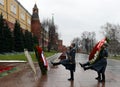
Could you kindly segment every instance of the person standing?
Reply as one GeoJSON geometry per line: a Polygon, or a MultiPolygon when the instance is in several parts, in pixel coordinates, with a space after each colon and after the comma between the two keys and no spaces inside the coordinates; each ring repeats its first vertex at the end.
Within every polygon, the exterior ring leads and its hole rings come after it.
{"type": "Polygon", "coordinates": [[[91,64],[88,62],[85,64],[80,64],[82,68],[83,66],[84,70],[92,69],[93,70],[97,71],[98,75],[98,77],[96,79],[100,82],[105,82],[105,72],[107,64],[108,50],[107,51],[108,44],[106,43],[104,43],[99,53],[98,58],[95,62],[91,64]]]}
{"type": "Polygon", "coordinates": [[[76,63],[75,58],[76,52],[75,43],[72,43],[71,45],[71,49],[68,55],[69,55],[70,59],[69,69],[70,71],[70,78],[68,79],[69,81],[74,80],[74,74],[76,66],[76,63]]]}
{"type": "Polygon", "coordinates": [[[72,81],[74,80],[74,74],[76,66],[75,55],[76,54],[75,43],[72,43],[70,47],[69,48],[69,49],[66,53],[68,57],[67,59],[64,59],[58,62],[51,62],[53,65],[54,66],[62,64],[64,66],[65,66],[66,69],[70,71],[70,78],[67,80],[72,81]]]}

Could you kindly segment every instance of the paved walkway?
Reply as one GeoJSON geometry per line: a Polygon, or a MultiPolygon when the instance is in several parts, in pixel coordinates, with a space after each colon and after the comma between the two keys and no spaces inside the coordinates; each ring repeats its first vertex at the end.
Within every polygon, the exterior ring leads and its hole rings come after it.
{"type": "Polygon", "coordinates": [[[120,70],[120,62],[112,60],[108,60],[108,66],[106,72],[106,82],[104,83],[99,83],[96,79],[95,81],[95,77],[97,77],[97,73],[95,71],[91,70],[84,71],[80,66],[78,62],[82,62],[82,63],[86,61],[87,56],[83,54],[77,54],[76,59],[77,63],[74,81],[70,81],[66,80],[68,79],[70,75],[69,71],[64,68],[65,67],[61,65],[54,67],[52,67],[48,73],[48,75],[46,76],[42,76],[42,77],[39,82],[38,81],[37,87],[120,87],[120,74],[119,76],[120,70]]]}
{"type": "Polygon", "coordinates": [[[41,77],[39,67],[38,68],[36,64],[37,71],[37,75],[35,76],[33,72],[32,72],[30,67],[29,66],[25,64],[24,67],[24,69],[17,73],[12,74],[7,76],[3,78],[0,78],[0,87],[120,87],[120,61],[112,60],[108,60],[108,64],[106,72],[106,82],[104,83],[99,83],[95,78],[97,75],[96,71],[90,70],[85,71],[80,67],[79,62],[84,63],[82,62],[86,62],[86,60],[87,56],[83,54],[77,54],[76,57],[76,62],[77,62],[76,66],[76,70],[75,74],[74,81],[70,81],[66,80],[70,77],[70,72],[63,67],[65,66],[60,65],[55,67],[51,67],[47,75],[41,77]]]}

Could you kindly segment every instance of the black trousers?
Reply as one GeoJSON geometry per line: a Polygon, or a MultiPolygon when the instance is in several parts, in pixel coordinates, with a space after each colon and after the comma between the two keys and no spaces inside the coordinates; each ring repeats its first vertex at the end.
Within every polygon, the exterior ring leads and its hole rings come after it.
{"type": "Polygon", "coordinates": [[[102,80],[104,81],[105,79],[105,72],[102,72],[102,68],[100,72],[98,72],[98,77],[102,80]]]}
{"type": "Polygon", "coordinates": [[[91,63],[87,62],[83,64],[83,67],[91,65],[89,64],[91,63]]]}
{"type": "Polygon", "coordinates": [[[62,63],[58,62],[53,63],[52,61],[52,63],[54,66],[59,65],[62,63]]]}
{"type": "Polygon", "coordinates": [[[70,70],[70,78],[73,79],[74,79],[74,71],[72,70],[70,70]]]}

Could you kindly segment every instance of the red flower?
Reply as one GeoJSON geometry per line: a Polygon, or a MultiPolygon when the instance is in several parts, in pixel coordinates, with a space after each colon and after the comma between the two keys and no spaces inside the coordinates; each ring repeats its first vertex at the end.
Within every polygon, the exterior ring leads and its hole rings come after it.
{"type": "Polygon", "coordinates": [[[6,71],[10,70],[15,66],[0,66],[0,73],[6,71]]]}

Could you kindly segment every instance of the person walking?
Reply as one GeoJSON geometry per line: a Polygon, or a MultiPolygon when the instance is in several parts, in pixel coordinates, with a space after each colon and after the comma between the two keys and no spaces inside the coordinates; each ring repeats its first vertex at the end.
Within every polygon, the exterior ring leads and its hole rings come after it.
{"type": "Polygon", "coordinates": [[[70,78],[67,80],[72,81],[74,80],[74,74],[76,66],[75,56],[76,54],[75,43],[72,43],[70,47],[69,48],[69,49],[66,53],[68,57],[67,59],[64,59],[56,63],[57,62],[51,62],[53,65],[54,66],[62,64],[64,66],[65,66],[66,69],[70,71],[70,78]]]}
{"type": "Polygon", "coordinates": [[[75,44],[71,44],[71,48],[72,48],[69,53],[70,59],[69,69],[70,71],[70,78],[67,80],[71,81],[69,80],[74,80],[74,74],[76,66],[75,56],[76,54],[75,44]]]}
{"type": "Polygon", "coordinates": [[[100,82],[105,82],[105,72],[107,64],[108,50],[107,51],[108,44],[106,43],[104,43],[99,53],[98,58],[93,62],[95,63],[90,64],[90,62],[88,62],[84,64],[79,63],[82,68],[83,66],[84,71],[85,70],[91,69],[97,71],[98,75],[98,77],[96,79],[100,82]]]}

